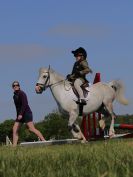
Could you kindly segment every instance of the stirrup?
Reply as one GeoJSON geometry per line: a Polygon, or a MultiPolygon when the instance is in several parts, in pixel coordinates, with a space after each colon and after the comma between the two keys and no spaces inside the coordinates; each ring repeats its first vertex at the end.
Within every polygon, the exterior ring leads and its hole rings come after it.
{"type": "Polygon", "coordinates": [[[85,99],[80,99],[76,101],[77,104],[86,105],[87,104],[85,99]]]}

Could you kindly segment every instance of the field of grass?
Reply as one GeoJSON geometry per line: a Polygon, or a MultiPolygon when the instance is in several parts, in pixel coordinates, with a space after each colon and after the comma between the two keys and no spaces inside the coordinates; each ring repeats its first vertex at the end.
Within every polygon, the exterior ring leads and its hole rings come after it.
{"type": "Polygon", "coordinates": [[[4,146],[0,147],[0,177],[133,177],[133,140],[131,139],[129,140],[116,140],[96,142],[91,142],[87,144],[60,145],[37,147],[19,147],[15,148],[9,147],[4,146]]]}

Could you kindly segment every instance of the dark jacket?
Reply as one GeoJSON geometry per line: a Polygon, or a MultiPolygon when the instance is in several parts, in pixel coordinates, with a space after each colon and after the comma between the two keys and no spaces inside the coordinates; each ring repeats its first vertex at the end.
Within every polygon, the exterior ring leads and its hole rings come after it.
{"type": "Polygon", "coordinates": [[[74,64],[70,78],[71,80],[75,80],[75,79],[79,78],[83,81],[86,81],[86,74],[89,74],[87,73],[92,72],[88,65],[88,63],[86,59],[82,60],[80,60],[75,62],[74,64]]]}
{"type": "Polygon", "coordinates": [[[27,113],[32,113],[32,112],[28,104],[27,96],[26,95],[22,90],[19,90],[14,92],[14,96],[13,97],[16,109],[17,115],[17,116],[20,115],[24,116],[26,112],[27,113]]]}

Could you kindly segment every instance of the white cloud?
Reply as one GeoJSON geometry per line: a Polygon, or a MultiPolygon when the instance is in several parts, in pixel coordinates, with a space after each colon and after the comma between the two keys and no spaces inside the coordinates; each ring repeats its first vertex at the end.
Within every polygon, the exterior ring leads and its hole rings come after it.
{"type": "Polygon", "coordinates": [[[10,60],[17,60],[24,59],[22,60],[27,59],[25,60],[30,59],[32,59],[42,57],[53,57],[62,55],[63,50],[59,48],[55,48],[49,47],[49,48],[42,45],[34,44],[6,44],[4,45],[0,44],[0,59],[1,61],[10,60]]]}
{"type": "Polygon", "coordinates": [[[98,38],[105,37],[111,34],[111,29],[107,26],[100,26],[100,25],[98,26],[94,25],[90,26],[82,24],[78,25],[80,24],[76,24],[70,25],[72,24],[68,24],[64,25],[60,25],[53,28],[49,29],[50,30],[45,33],[48,35],[55,35],[71,37],[94,37],[98,38]]]}

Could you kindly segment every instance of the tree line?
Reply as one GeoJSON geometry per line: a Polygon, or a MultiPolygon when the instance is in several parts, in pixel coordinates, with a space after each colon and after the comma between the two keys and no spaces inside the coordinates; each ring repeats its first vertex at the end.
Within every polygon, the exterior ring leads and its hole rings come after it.
{"type": "MultiPolygon", "coordinates": [[[[54,111],[45,116],[43,120],[36,123],[35,122],[35,126],[38,130],[42,131],[41,132],[44,136],[46,140],[53,139],[61,139],[72,138],[72,136],[70,132],[68,130],[68,125],[67,127],[68,122],[68,118],[63,115],[61,115],[58,111],[54,111]]],[[[5,122],[0,123],[0,144],[4,144],[6,139],[6,136],[8,136],[12,142],[12,129],[14,122],[13,118],[8,120],[3,121],[5,122]]],[[[31,141],[37,141],[38,139],[34,134],[28,131],[25,124],[23,125],[22,126],[20,132],[19,131],[20,136],[19,140],[20,142],[31,141]]],[[[115,121],[115,123],[118,123],[133,124],[133,115],[118,115],[115,121]]],[[[77,120],[80,126],[81,124],[82,119],[77,119],[77,120]]]]}

